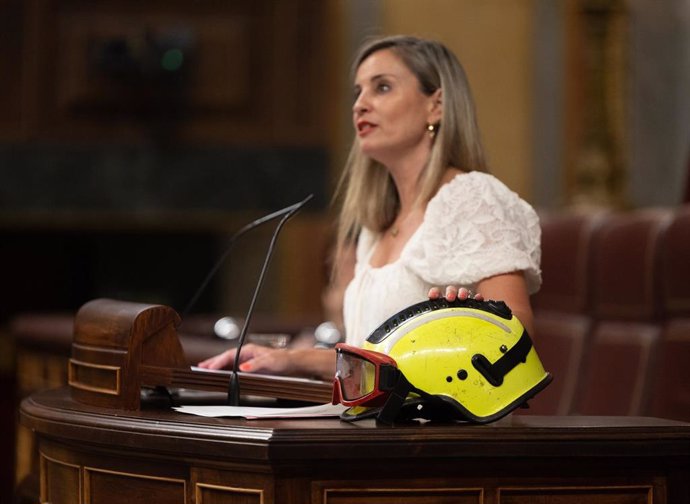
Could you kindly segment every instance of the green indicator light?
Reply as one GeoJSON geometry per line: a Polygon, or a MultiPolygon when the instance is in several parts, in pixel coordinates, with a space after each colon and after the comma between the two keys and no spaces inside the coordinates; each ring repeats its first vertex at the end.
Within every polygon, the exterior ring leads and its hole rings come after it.
{"type": "Polygon", "coordinates": [[[163,55],[161,59],[161,65],[164,70],[169,71],[176,71],[180,69],[182,65],[184,60],[184,56],[183,52],[179,49],[168,49],[163,55]]]}

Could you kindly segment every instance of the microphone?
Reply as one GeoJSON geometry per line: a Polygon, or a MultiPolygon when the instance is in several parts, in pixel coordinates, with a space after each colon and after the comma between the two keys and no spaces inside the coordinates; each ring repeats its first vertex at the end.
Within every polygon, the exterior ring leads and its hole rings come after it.
{"type": "MultiPolygon", "coordinates": [[[[182,320],[184,320],[201,295],[205,290],[212,279],[218,271],[229,255],[236,241],[242,236],[251,230],[263,224],[283,215],[288,214],[291,216],[295,213],[311,199],[313,198],[313,194],[309,194],[304,200],[259,218],[249,223],[234,233],[229,240],[226,249],[210,271],[206,277],[187,304],[181,315],[182,320]]],[[[283,227],[281,222],[278,227],[283,227]]],[[[272,253],[271,249],[268,253],[272,253]]],[[[275,233],[273,238],[275,240],[275,233]]]]}
{"type": "Polygon", "coordinates": [[[245,340],[248,328],[259,293],[263,284],[264,278],[274,250],[278,235],[285,223],[305,205],[313,197],[312,193],[303,200],[276,213],[276,217],[280,215],[285,214],[279,222],[274,231],[259,276],[247,314],[240,334],[232,370],[228,387],[228,393],[227,404],[234,406],[238,406],[240,397],[240,388],[238,372],[240,353],[245,340]]]}
{"type": "Polygon", "coordinates": [[[267,215],[249,223],[235,233],[230,239],[226,250],[214,266],[188,303],[183,313],[183,318],[189,311],[230,253],[232,247],[236,240],[249,231],[264,223],[282,216],[273,233],[246,316],[241,330],[228,386],[227,404],[235,406],[239,404],[240,390],[238,371],[240,353],[245,340],[249,324],[274,250],[278,235],[286,222],[304,206],[307,202],[313,198],[313,194],[309,194],[306,198],[299,202],[267,215]]]}

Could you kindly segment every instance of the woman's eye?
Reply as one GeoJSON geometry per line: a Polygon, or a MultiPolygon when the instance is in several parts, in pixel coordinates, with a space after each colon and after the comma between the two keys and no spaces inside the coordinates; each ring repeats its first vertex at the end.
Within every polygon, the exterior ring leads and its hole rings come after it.
{"type": "Polygon", "coordinates": [[[391,88],[389,84],[385,83],[379,83],[377,86],[377,90],[380,92],[385,92],[383,93],[390,91],[391,88]]]}

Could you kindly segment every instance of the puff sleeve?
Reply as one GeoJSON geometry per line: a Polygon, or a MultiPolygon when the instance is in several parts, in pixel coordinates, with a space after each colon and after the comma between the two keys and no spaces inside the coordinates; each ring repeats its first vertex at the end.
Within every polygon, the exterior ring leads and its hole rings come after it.
{"type": "Polygon", "coordinates": [[[443,186],[428,205],[423,222],[409,247],[404,252],[401,258],[411,270],[429,284],[442,286],[448,285],[475,286],[480,280],[499,274],[523,270],[529,294],[536,292],[541,284],[540,260],[541,256],[540,240],[541,234],[538,216],[532,207],[496,178],[486,173],[472,172],[459,175],[443,186]]]}

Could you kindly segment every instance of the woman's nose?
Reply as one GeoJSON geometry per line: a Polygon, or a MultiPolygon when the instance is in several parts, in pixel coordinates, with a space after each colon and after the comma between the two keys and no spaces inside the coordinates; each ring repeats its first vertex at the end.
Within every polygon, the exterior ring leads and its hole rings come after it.
{"type": "Polygon", "coordinates": [[[367,99],[364,93],[360,93],[355,101],[353,105],[353,112],[356,114],[360,114],[368,110],[369,110],[369,104],[367,99]]]}

